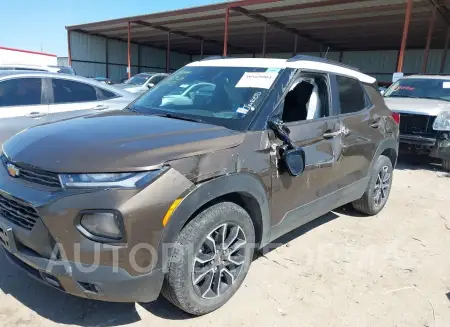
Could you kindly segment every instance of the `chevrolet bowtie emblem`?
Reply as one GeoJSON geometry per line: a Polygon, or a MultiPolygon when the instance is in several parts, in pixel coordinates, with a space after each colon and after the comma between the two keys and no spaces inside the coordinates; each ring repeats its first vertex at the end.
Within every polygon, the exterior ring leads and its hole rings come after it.
{"type": "Polygon", "coordinates": [[[7,170],[10,176],[13,177],[18,177],[20,174],[20,170],[14,165],[10,163],[8,163],[7,166],[7,170]]]}

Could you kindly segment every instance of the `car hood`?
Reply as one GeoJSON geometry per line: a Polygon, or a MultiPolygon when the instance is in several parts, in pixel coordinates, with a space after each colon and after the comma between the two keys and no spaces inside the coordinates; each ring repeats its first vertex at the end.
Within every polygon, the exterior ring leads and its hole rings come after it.
{"type": "Polygon", "coordinates": [[[450,102],[442,100],[426,99],[407,98],[393,97],[384,98],[385,102],[389,109],[395,112],[401,113],[422,114],[420,115],[436,116],[442,111],[446,110],[450,110],[450,102]]]}
{"type": "Polygon", "coordinates": [[[128,92],[135,93],[141,92],[145,90],[145,87],[143,86],[131,84],[115,84],[114,86],[120,89],[124,90],[128,92]]]}
{"type": "Polygon", "coordinates": [[[14,162],[30,165],[47,171],[63,173],[98,172],[117,172],[145,170],[162,164],[167,161],[221,150],[239,145],[243,140],[245,134],[218,126],[161,117],[137,114],[132,112],[121,111],[71,119],[50,124],[45,124],[23,131],[10,139],[3,146],[5,154],[14,162]]]}

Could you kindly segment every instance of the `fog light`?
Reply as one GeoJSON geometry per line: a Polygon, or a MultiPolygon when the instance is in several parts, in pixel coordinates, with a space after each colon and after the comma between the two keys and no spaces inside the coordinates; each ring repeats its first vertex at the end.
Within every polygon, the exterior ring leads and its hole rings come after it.
{"type": "Polygon", "coordinates": [[[122,239],[122,233],[120,228],[119,215],[115,213],[111,212],[91,212],[82,214],[80,222],[80,226],[86,231],[94,236],[117,240],[122,239]]]}

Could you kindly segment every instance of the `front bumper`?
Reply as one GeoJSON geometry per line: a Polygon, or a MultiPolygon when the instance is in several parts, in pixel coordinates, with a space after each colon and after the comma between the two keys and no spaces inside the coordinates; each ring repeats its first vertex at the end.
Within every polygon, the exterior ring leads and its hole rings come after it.
{"type": "Polygon", "coordinates": [[[149,302],[158,298],[164,277],[164,275],[161,269],[154,270],[147,274],[136,276],[132,276],[123,269],[106,266],[97,266],[93,271],[89,271],[78,263],[66,261],[56,261],[50,260],[37,256],[31,252],[23,251],[12,253],[5,249],[4,251],[9,261],[23,270],[31,277],[47,285],[69,294],[84,298],[114,302],[149,302]]]}
{"type": "Polygon", "coordinates": [[[19,200],[30,204],[39,214],[39,218],[31,230],[27,230],[6,219],[0,214],[0,242],[6,250],[8,258],[38,280],[63,291],[77,296],[99,300],[119,302],[148,302],[158,298],[164,276],[160,257],[161,238],[164,231],[161,221],[172,202],[193,185],[176,170],[170,169],[145,189],[135,190],[102,189],[94,190],[55,190],[10,177],[0,164],[0,196],[19,200]],[[106,210],[117,210],[122,215],[125,232],[124,242],[120,244],[105,244],[87,238],[76,229],[76,219],[82,210],[106,210]]]}
{"type": "Polygon", "coordinates": [[[418,146],[429,150],[430,157],[446,160],[450,160],[450,141],[448,133],[438,133],[436,137],[430,137],[417,135],[405,134],[400,134],[400,143],[410,145],[418,146]]]}

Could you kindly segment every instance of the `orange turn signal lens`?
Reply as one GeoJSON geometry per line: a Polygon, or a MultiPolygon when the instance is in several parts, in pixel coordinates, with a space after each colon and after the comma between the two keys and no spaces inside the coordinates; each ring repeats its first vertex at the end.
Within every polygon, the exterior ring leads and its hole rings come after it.
{"type": "Polygon", "coordinates": [[[162,224],[164,228],[168,223],[172,215],[179,205],[181,203],[182,199],[183,198],[178,198],[180,199],[176,199],[169,208],[164,217],[162,223],[162,224]]]}

